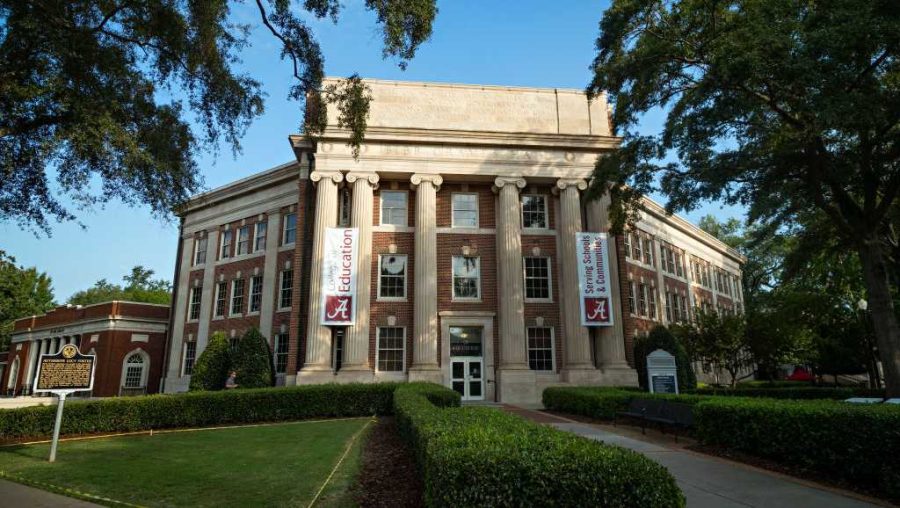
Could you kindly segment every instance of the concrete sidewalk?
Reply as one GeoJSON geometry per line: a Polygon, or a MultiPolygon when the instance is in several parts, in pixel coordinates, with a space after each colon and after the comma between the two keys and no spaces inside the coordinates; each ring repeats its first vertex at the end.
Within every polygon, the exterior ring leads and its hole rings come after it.
{"type": "Polygon", "coordinates": [[[42,490],[6,480],[0,479],[0,500],[2,500],[2,506],[10,508],[90,508],[100,506],[94,504],[42,490]]]}
{"type": "Polygon", "coordinates": [[[528,409],[506,407],[512,413],[592,439],[634,450],[643,454],[666,467],[675,478],[686,497],[688,508],[725,508],[736,507],[795,508],[799,506],[814,506],[818,508],[850,508],[880,506],[891,506],[886,503],[875,504],[852,494],[739,463],[686,450],[672,442],[670,446],[665,441],[626,436],[627,431],[615,431],[607,426],[581,423],[528,409]]]}

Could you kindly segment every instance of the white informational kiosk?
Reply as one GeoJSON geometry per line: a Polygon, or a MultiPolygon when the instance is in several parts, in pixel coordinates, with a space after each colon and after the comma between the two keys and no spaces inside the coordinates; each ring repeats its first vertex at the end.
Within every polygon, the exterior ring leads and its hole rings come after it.
{"type": "Polygon", "coordinates": [[[657,349],[648,355],[646,359],[648,382],[648,386],[651,393],[664,393],[679,394],[678,389],[677,370],[675,357],[667,351],[661,349],[657,349]]]}

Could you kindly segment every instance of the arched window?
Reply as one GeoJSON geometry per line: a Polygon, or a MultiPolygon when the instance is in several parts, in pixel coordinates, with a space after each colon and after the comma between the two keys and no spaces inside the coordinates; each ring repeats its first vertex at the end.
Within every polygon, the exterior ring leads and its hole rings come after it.
{"type": "Polygon", "coordinates": [[[126,355],[122,371],[121,393],[125,395],[131,395],[145,393],[146,389],[150,363],[149,356],[143,350],[136,350],[126,355]]]}

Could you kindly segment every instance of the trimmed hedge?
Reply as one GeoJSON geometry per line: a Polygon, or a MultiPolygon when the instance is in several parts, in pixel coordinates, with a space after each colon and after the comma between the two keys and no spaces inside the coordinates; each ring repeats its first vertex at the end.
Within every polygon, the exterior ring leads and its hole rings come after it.
{"type": "MultiPolygon", "coordinates": [[[[126,432],[156,429],[295,420],[324,417],[347,417],[391,414],[392,410],[392,396],[399,383],[378,383],[374,384],[331,384],[209,392],[192,392],[183,394],[112,398],[87,401],[67,400],[61,431],[62,435],[126,432]]],[[[6,441],[46,437],[52,434],[56,409],[54,405],[0,410],[0,441],[6,441]]]]}
{"type": "MultiPolygon", "coordinates": [[[[543,404],[549,409],[601,419],[611,419],[616,411],[626,408],[631,398],[663,398],[693,405],[695,423],[692,435],[704,444],[763,458],[837,480],[864,486],[894,499],[900,499],[900,468],[896,467],[896,459],[900,454],[900,407],[889,405],[859,405],[830,400],[783,400],[732,396],[724,397],[701,395],[657,395],[594,387],[554,387],[543,390],[543,404]]],[[[736,390],[732,395],[741,395],[748,390],[736,390]]]]}
{"type": "Polygon", "coordinates": [[[803,386],[785,386],[765,387],[761,386],[745,387],[739,387],[735,389],[719,388],[708,388],[692,390],[686,393],[701,395],[732,396],[747,397],[759,397],[779,399],[811,400],[822,399],[842,400],[853,397],[884,397],[884,390],[878,390],[865,388],[843,387],[818,387],[807,384],[803,386]]]}
{"type": "Polygon", "coordinates": [[[900,455],[900,407],[885,405],[857,405],[831,401],[792,401],[765,399],[743,399],[715,397],[694,406],[695,433],[702,443],[761,457],[828,476],[835,479],[869,487],[895,499],[900,498],[900,469],[897,465],[897,459],[900,455]]]}
{"type": "Polygon", "coordinates": [[[531,422],[493,408],[459,407],[459,397],[455,392],[434,384],[414,383],[400,386],[394,394],[394,408],[401,434],[413,448],[424,477],[426,505],[435,506],[685,506],[685,500],[671,475],[661,466],[640,454],[621,448],[604,444],[531,422]]]}

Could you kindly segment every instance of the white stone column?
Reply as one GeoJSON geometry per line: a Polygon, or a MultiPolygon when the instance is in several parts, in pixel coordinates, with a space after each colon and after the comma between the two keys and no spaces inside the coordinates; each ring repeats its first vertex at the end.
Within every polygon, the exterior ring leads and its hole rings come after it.
{"type": "Polygon", "coordinates": [[[438,364],[437,342],[438,336],[436,234],[436,193],[443,180],[441,176],[429,174],[414,174],[411,178],[411,185],[416,191],[416,207],[414,261],[415,269],[413,362],[409,375],[410,381],[421,380],[439,382],[443,381],[438,364]]]}
{"type": "Polygon", "coordinates": [[[215,257],[210,259],[209,245],[214,245],[218,250],[219,232],[218,227],[207,232],[208,243],[207,244],[207,259],[203,276],[201,298],[200,313],[198,325],[198,333],[196,341],[196,358],[198,358],[205,349],[209,338],[209,327],[212,315],[212,309],[215,297],[215,287],[216,283],[215,272],[215,257]]]}
{"type": "Polygon", "coordinates": [[[590,339],[587,328],[581,325],[575,235],[582,230],[580,191],[587,189],[587,182],[582,179],[559,179],[556,184],[560,197],[560,224],[559,229],[561,249],[559,265],[562,277],[560,292],[563,297],[563,318],[565,325],[565,380],[574,383],[599,383],[599,374],[592,363],[591,354],[590,339]]]}
{"type": "Polygon", "coordinates": [[[342,373],[347,381],[370,381],[375,374],[368,364],[369,356],[371,277],[372,255],[373,193],[380,178],[375,172],[349,172],[346,177],[347,182],[353,185],[352,194],[351,227],[358,228],[358,256],[355,325],[348,327],[344,347],[344,360],[339,377],[342,373]]]}
{"type": "Polygon", "coordinates": [[[332,371],[331,358],[331,328],[320,324],[322,305],[322,295],[321,276],[324,242],[326,228],[335,226],[337,219],[337,208],[338,204],[337,185],[344,180],[341,172],[324,172],[316,171],[310,174],[310,181],[318,184],[314,220],[314,235],[312,241],[313,248],[310,265],[309,306],[307,317],[306,349],[305,362],[298,374],[298,384],[324,381],[323,374],[330,376],[332,371]]]}
{"type": "MultiPolygon", "coordinates": [[[[628,365],[625,353],[624,321],[626,317],[622,309],[620,278],[616,236],[608,235],[608,259],[610,271],[610,285],[612,293],[611,301],[613,314],[613,327],[594,327],[599,358],[599,366],[603,374],[603,383],[618,386],[634,386],[638,385],[637,372],[628,365]]],[[[609,232],[608,210],[610,202],[609,194],[605,193],[603,197],[589,201],[587,205],[587,223],[589,231],[602,232],[609,232]]]]}
{"type": "MultiPolygon", "coordinates": [[[[187,383],[180,379],[184,329],[186,318],[190,282],[189,278],[193,259],[194,245],[193,233],[183,233],[182,237],[179,268],[177,290],[173,296],[175,300],[174,315],[170,316],[172,320],[172,336],[169,341],[168,362],[164,384],[164,391],[168,393],[188,390],[187,383]]],[[[207,243],[207,263],[211,268],[214,263],[216,246],[207,243]]]]}
{"type": "Polygon", "coordinates": [[[280,296],[280,275],[281,267],[276,266],[281,228],[281,215],[279,207],[266,212],[267,229],[266,234],[266,243],[263,276],[262,295],[260,311],[260,333],[273,344],[272,326],[274,311],[277,307],[280,296]]]}
{"type": "Polygon", "coordinates": [[[521,205],[518,191],[526,187],[526,181],[519,177],[497,177],[494,184],[499,193],[497,212],[497,262],[498,270],[499,328],[501,344],[498,384],[501,402],[512,403],[532,402],[537,399],[537,390],[534,372],[530,370],[527,362],[524,311],[524,275],[522,249],[521,205]]]}

